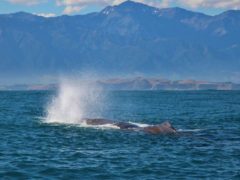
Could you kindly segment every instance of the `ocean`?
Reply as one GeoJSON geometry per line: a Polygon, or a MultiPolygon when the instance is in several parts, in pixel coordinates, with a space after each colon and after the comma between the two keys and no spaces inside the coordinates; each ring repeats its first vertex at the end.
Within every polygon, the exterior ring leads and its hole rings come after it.
{"type": "Polygon", "coordinates": [[[59,91],[0,91],[0,179],[142,179],[240,179],[240,91],[105,91],[86,91],[78,93],[70,88],[59,91]],[[81,122],[81,118],[101,118],[99,117],[122,121],[133,122],[140,124],[158,124],[168,119],[178,131],[184,133],[177,135],[155,135],[142,132],[121,130],[111,127],[96,127],[86,126],[81,122]]]}

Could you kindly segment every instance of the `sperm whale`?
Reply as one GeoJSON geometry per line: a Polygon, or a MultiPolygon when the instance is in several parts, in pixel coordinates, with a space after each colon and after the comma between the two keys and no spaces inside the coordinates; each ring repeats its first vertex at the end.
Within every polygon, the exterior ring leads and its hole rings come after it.
{"type": "Polygon", "coordinates": [[[112,120],[104,119],[84,119],[85,123],[88,125],[105,125],[109,124],[114,125],[123,130],[138,130],[143,131],[147,133],[156,134],[173,134],[177,133],[176,129],[172,126],[170,122],[166,121],[160,124],[154,125],[150,125],[145,127],[141,127],[135,124],[127,122],[116,121],[112,120]]]}

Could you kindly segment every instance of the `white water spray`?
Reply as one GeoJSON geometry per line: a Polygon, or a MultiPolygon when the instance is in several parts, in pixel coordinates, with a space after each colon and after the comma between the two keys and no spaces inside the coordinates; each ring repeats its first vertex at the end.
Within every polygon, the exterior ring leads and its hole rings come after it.
{"type": "Polygon", "coordinates": [[[95,118],[100,117],[102,112],[104,108],[103,98],[103,94],[100,88],[95,84],[97,83],[90,82],[86,80],[72,79],[65,79],[60,82],[59,89],[57,94],[50,103],[47,108],[47,112],[46,123],[53,123],[76,124],[83,124],[82,119],[87,118],[95,118]]]}

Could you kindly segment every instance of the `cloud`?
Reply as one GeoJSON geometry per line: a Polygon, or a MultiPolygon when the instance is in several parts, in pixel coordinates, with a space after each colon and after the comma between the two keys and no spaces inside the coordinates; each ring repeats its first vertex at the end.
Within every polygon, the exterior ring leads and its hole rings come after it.
{"type": "Polygon", "coordinates": [[[147,4],[151,6],[158,7],[168,7],[172,5],[176,5],[183,6],[195,9],[198,8],[205,8],[224,9],[240,9],[240,0],[134,0],[134,1],[143,3],[147,4]]]}
{"type": "Polygon", "coordinates": [[[113,0],[56,0],[57,4],[57,5],[62,6],[60,5],[69,6],[84,6],[88,5],[86,6],[91,5],[105,5],[110,4],[111,1],[115,1],[113,0]]]}
{"type": "Polygon", "coordinates": [[[45,2],[46,2],[46,0],[5,0],[13,4],[17,4],[30,5],[28,6],[33,5],[39,4],[45,2]]]}
{"type": "Polygon", "coordinates": [[[230,9],[240,9],[240,0],[208,0],[177,0],[180,4],[191,7],[192,8],[213,8],[230,9]]]}
{"type": "Polygon", "coordinates": [[[71,14],[76,13],[81,11],[82,8],[83,10],[84,6],[66,6],[63,12],[65,14],[71,14]]]}
{"type": "Polygon", "coordinates": [[[53,13],[35,13],[35,15],[36,15],[48,18],[51,17],[55,17],[57,15],[53,13]]]}

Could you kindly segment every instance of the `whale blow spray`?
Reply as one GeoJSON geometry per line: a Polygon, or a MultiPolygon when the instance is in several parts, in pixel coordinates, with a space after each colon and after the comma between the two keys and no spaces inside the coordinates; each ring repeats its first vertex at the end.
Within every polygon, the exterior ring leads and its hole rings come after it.
{"type": "Polygon", "coordinates": [[[52,99],[47,108],[47,114],[46,123],[54,123],[77,124],[81,124],[83,118],[100,117],[104,107],[103,98],[103,91],[96,84],[91,81],[84,80],[78,79],[64,79],[60,81],[58,92],[52,99]]]}

